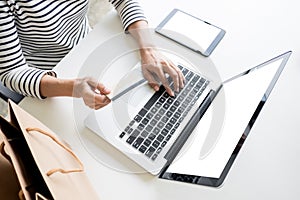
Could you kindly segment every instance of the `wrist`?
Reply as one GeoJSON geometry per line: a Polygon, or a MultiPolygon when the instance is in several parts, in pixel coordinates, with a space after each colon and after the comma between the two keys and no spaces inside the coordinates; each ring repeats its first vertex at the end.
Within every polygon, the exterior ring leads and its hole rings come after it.
{"type": "Polygon", "coordinates": [[[47,75],[46,75],[41,79],[40,86],[40,92],[43,97],[65,96],[73,96],[73,92],[74,84],[75,80],[71,79],[61,79],[47,75]]]}
{"type": "Polygon", "coordinates": [[[139,50],[139,51],[142,56],[145,55],[152,55],[156,49],[155,46],[151,45],[153,46],[148,45],[150,46],[141,47],[139,50]]]}
{"type": "Polygon", "coordinates": [[[128,27],[128,30],[130,34],[134,37],[138,44],[140,49],[145,48],[151,47],[155,46],[153,44],[152,34],[150,30],[149,29],[147,22],[142,20],[140,21],[135,22],[128,27]]]}

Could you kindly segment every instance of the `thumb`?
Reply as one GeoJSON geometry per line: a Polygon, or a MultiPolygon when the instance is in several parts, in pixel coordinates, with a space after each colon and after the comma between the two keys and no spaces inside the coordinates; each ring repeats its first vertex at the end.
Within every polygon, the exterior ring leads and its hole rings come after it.
{"type": "Polygon", "coordinates": [[[111,92],[108,88],[103,85],[105,84],[99,83],[97,85],[97,89],[99,90],[102,95],[106,95],[110,93],[111,92]]]}

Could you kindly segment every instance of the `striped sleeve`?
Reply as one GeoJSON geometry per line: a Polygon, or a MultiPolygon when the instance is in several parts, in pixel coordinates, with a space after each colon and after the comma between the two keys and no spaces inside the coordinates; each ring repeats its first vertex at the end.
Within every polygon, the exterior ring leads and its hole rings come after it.
{"type": "Polygon", "coordinates": [[[117,11],[121,19],[123,26],[124,30],[127,31],[128,27],[128,26],[137,21],[138,21],[142,20],[147,21],[143,11],[139,4],[136,0],[109,0],[115,8],[117,11]]]}
{"type": "Polygon", "coordinates": [[[46,74],[55,75],[55,73],[51,71],[43,70],[32,67],[29,67],[23,54],[16,26],[15,25],[14,16],[10,14],[8,6],[2,3],[0,5],[0,79],[6,87],[17,92],[27,96],[31,96],[39,98],[43,98],[40,93],[40,81],[42,77],[46,74]]]}

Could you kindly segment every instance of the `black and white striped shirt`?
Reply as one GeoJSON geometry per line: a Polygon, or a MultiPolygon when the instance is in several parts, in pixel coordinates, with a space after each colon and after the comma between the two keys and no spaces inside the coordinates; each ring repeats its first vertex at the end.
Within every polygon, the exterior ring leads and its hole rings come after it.
{"type": "MultiPolygon", "coordinates": [[[[56,76],[52,69],[80,40],[87,35],[89,28],[87,18],[88,0],[0,0],[0,79],[5,86],[24,95],[42,98],[40,91],[40,81],[43,75],[48,74],[56,76]]],[[[120,16],[125,31],[129,25],[138,20],[145,20],[144,14],[139,5],[135,0],[108,0],[114,5],[120,16]]]]}

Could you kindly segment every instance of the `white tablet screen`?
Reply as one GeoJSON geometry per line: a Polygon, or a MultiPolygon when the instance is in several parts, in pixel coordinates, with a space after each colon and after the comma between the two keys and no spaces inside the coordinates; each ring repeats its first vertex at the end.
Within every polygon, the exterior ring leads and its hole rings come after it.
{"type": "Polygon", "coordinates": [[[218,42],[222,37],[218,38],[219,34],[223,30],[219,28],[199,19],[181,11],[178,11],[171,15],[164,21],[164,25],[157,31],[160,33],[175,41],[196,51],[200,51],[202,53],[207,53],[208,49],[213,45],[218,43],[218,42]]]}

